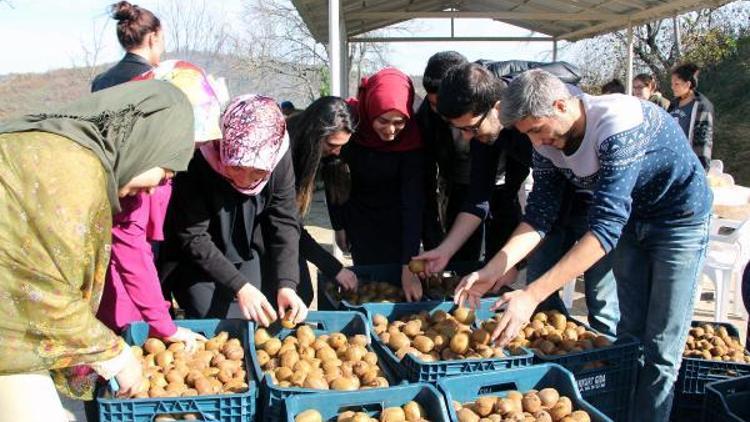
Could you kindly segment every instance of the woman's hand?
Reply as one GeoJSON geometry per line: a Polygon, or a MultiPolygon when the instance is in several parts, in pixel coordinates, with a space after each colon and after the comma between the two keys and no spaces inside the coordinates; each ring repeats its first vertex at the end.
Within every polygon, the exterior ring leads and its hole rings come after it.
{"type": "Polygon", "coordinates": [[[423,291],[421,282],[419,278],[409,270],[408,266],[402,266],[402,271],[401,278],[402,286],[404,290],[405,297],[408,302],[413,302],[422,300],[423,291]]]}
{"type": "Polygon", "coordinates": [[[285,287],[278,290],[277,299],[279,315],[283,318],[287,315],[287,311],[291,314],[289,319],[293,321],[295,325],[302,322],[306,319],[308,312],[308,308],[302,300],[292,288],[285,287]]]}
{"type": "Polygon", "coordinates": [[[336,230],[335,233],[335,241],[338,247],[345,253],[350,253],[350,244],[347,239],[346,230],[336,230]]]}
{"type": "Polygon", "coordinates": [[[357,277],[355,273],[343,267],[336,276],[335,279],[345,290],[350,291],[356,291],[358,287],[358,281],[357,277]]]}
{"type": "Polygon", "coordinates": [[[276,313],[271,305],[261,291],[247,282],[238,292],[237,297],[240,309],[246,319],[254,321],[265,327],[277,319],[276,313]]]}
{"type": "Polygon", "coordinates": [[[122,370],[114,376],[119,385],[119,389],[117,392],[117,397],[131,397],[140,392],[143,382],[142,365],[135,357],[129,348],[127,349],[128,357],[122,370]]]}
{"type": "Polygon", "coordinates": [[[204,336],[189,329],[182,327],[177,327],[177,331],[172,335],[165,338],[166,341],[171,342],[183,342],[187,351],[192,352],[197,349],[197,343],[200,341],[208,341],[204,336]]]}
{"type": "Polygon", "coordinates": [[[529,322],[533,314],[539,303],[530,293],[525,290],[516,290],[505,294],[493,304],[490,310],[495,311],[504,305],[506,306],[505,311],[499,319],[496,328],[491,335],[491,341],[496,342],[499,347],[503,347],[515,338],[522,327],[529,322]]]}

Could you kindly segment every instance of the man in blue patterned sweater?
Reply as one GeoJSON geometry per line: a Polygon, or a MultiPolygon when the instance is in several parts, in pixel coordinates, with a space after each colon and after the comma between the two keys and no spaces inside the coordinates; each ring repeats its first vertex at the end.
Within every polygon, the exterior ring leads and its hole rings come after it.
{"type": "Polygon", "coordinates": [[[644,361],[639,373],[635,402],[639,420],[667,421],[670,413],[673,387],[692,315],[693,299],[708,242],[708,223],[712,200],[703,169],[679,126],[664,110],[648,102],[622,94],[572,97],[562,82],[547,72],[533,69],[517,77],[503,93],[501,117],[503,125],[515,127],[529,136],[534,147],[533,174],[535,181],[522,222],[505,245],[484,268],[465,277],[456,290],[456,301],[476,305],[480,297],[514,265],[532,251],[550,229],[558,214],[565,179],[578,187],[593,191],[593,197],[588,213],[588,230],[570,250],[548,271],[522,289],[504,295],[493,307],[506,307],[493,337],[505,344],[512,340],[540,302],[595,263],[608,252],[613,251],[613,269],[616,279],[621,318],[617,330],[618,334],[628,333],[638,337],[644,345],[644,361]]]}

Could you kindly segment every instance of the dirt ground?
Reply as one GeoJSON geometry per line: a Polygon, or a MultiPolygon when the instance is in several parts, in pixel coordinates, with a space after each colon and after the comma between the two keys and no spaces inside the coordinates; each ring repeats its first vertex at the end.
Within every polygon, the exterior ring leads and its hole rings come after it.
{"type": "MultiPolygon", "coordinates": [[[[327,249],[331,250],[333,242],[333,236],[327,210],[322,196],[319,192],[315,197],[310,212],[306,218],[306,227],[312,236],[327,249]]],[[[715,302],[713,301],[715,288],[709,279],[702,279],[702,296],[700,302],[696,305],[693,318],[696,320],[709,321],[713,320],[715,302]]],[[[586,314],[586,307],[583,292],[583,281],[579,279],[576,283],[573,306],[571,310],[572,315],[581,320],[585,320],[586,314]]],[[[81,402],[61,397],[70,421],[86,421],[81,402]]],[[[734,297],[733,294],[729,309],[730,322],[740,330],[741,338],[744,339],[747,331],[747,316],[743,311],[737,314],[733,313],[734,297]]],[[[316,268],[308,263],[313,280],[313,286],[317,286],[316,268]]],[[[513,286],[522,286],[524,282],[524,273],[513,286]]],[[[342,261],[347,265],[351,265],[351,260],[345,256],[342,261]]],[[[312,308],[314,309],[317,302],[315,297],[312,308]]],[[[742,303],[738,308],[742,309],[742,303]]]]}

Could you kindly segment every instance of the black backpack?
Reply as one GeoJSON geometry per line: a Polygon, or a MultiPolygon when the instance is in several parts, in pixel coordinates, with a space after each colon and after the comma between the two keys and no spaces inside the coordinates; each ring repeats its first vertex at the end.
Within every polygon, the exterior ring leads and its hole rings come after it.
{"type": "Polygon", "coordinates": [[[581,70],[576,66],[565,61],[551,62],[539,62],[519,60],[495,61],[484,59],[480,59],[475,62],[487,69],[507,84],[517,75],[527,70],[534,69],[542,69],[556,76],[564,82],[564,83],[577,86],[581,80],[581,70]]]}

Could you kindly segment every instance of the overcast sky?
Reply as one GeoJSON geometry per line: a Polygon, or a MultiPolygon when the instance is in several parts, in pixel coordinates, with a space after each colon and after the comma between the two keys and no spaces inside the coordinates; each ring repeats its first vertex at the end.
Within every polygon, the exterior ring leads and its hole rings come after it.
{"type": "MultiPolygon", "coordinates": [[[[85,64],[84,46],[92,44],[96,31],[103,31],[103,44],[98,63],[117,61],[123,53],[117,42],[113,20],[107,14],[107,7],[112,0],[9,0],[12,6],[0,1],[0,36],[3,59],[0,63],[0,74],[24,72],[38,72],[85,64]]],[[[390,64],[410,74],[421,74],[428,58],[437,51],[452,49],[461,52],[471,60],[482,58],[498,60],[517,59],[551,60],[552,44],[544,42],[524,43],[514,42],[444,43],[390,43],[390,64]]],[[[527,30],[488,20],[473,20],[456,20],[455,29],[456,36],[521,36],[532,35],[527,30]]],[[[447,36],[451,33],[449,20],[421,20],[412,24],[420,36],[447,36]]],[[[212,4],[220,4],[223,14],[231,25],[239,28],[244,23],[240,21],[243,0],[213,0],[212,4]]],[[[158,11],[159,0],[135,0],[135,4],[158,11]]]]}

